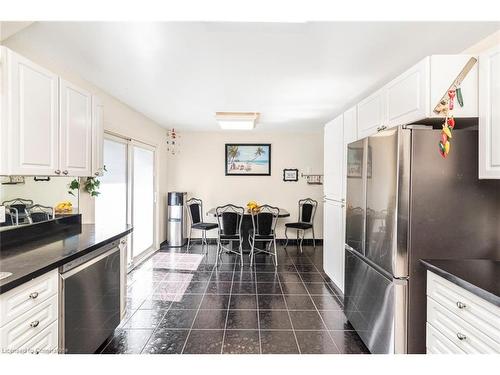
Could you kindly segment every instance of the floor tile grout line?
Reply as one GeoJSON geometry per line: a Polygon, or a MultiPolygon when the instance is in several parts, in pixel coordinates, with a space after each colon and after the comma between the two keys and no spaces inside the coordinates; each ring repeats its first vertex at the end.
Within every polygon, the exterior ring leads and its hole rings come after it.
{"type": "Polygon", "coordinates": [[[255,269],[253,271],[254,276],[255,294],[256,300],[257,318],[257,322],[259,346],[259,354],[262,354],[262,346],[261,337],[260,318],[259,299],[259,295],[257,287],[258,286],[257,281],[257,273],[255,269]]]}
{"type": "Polygon", "coordinates": [[[235,265],[233,265],[233,267],[231,285],[228,302],[226,314],[225,324],[224,325],[223,336],[221,346],[221,350],[220,354],[223,354],[225,338],[229,311],[231,300],[232,291],[234,283],[235,267],[235,265]]]}
{"type": "MultiPolygon", "coordinates": [[[[196,313],[194,317],[190,328],[185,340],[180,354],[184,354],[185,347],[193,329],[194,323],[195,322],[197,317],[202,303],[206,294],[206,290],[208,289],[209,282],[208,282],[206,287],[205,292],[202,297],[197,309],[196,313]]],[[[212,278],[214,270],[215,270],[215,266],[213,266],[211,271],[209,280],[212,278]]]]}
{"type": "MultiPolygon", "coordinates": [[[[278,276],[278,281],[282,292],[282,296],[284,301],[287,312],[290,322],[295,340],[299,353],[300,354],[301,354],[301,350],[300,347],[294,327],[290,312],[288,308],[288,304],[286,300],[285,296],[283,292],[283,288],[282,287],[280,278],[278,276]]],[[[295,264],[294,267],[295,269],[295,264]]]]}
{"type": "Polygon", "coordinates": [[[315,308],[315,310],[319,316],[323,324],[327,331],[327,333],[330,338],[331,342],[333,342],[334,345],[338,352],[341,353],[340,349],[339,348],[333,338],[331,334],[328,330],[328,327],[325,322],[322,315],[321,314],[318,309],[314,300],[308,290],[302,277],[300,273],[299,272],[299,276],[304,284],[304,287],[306,287],[306,290],[315,308]]]}

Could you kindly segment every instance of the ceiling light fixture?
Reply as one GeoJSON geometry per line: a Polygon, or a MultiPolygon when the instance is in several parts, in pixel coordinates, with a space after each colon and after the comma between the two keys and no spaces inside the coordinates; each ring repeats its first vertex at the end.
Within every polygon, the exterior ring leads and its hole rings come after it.
{"type": "Polygon", "coordinates": [[[251,130],[255,127],[255,123],[259,116],[259,112],[216,112],[215,116],[216,120],[221,128],[225,130],[251,130]]]}

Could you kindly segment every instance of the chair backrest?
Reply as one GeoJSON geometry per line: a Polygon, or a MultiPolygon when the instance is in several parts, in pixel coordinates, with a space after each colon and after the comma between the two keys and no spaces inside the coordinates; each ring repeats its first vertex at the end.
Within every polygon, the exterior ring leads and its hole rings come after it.
{"type": "Polygon", "coordinates": [[[54,210],[52,207],[44,206],[39,204],[35,204],[27,209],[28,216],[32,223],[34,223],[46,221],[51,219],[54,218],[54,210]]]}
{"type": "Polygon", "coordinates": [[[16,198],[2,202],[2,206],[3,205],[10,208],[16,209],[18,217],[21,216],[26,216],[27,214],[27,208],[33,205],[33,200],[20,198],[16,198]]]}
{"type": "Polygon", "coordinates": [[[203,217],[202,200],[195,198],[191,198],[186,202],[188,209],[188,213],[192,224],[196,224],[204,222],[203,221],[203,217]]]}
{"type": "Polygon", "coordinates": [[[15,226],[19,225],[19,219],[18,212],[16,208],[7,207],[6,209],[5,218],[6,219],[4,223],[0,223],[0,226],[15,226]]]}
{"type": "Polygon", "coordinates": [[[216,208],[216,215],[219,226],[219,235],[240,235],[241,231],[241,225],[243,220],[244,212],[244,208],[232,204],[228,204],[224,206],[220,206],[216,208]]]}
{"type": "Polygon", "coordinates": [[[318,203],[317,201],[310,198],[305,198],[307,199],[303,199],[299,200],[299,222],[312,224],[314,220],[315,215],[318,203]]]}
{"type": "Polygon", "coordinates": [[[252,222],[254,233],[257,235],[275,235],[275,230],[279,216],[279,208],[268,205],[261,205],[258,211],[251,211],[252,217],[252,222]]]}

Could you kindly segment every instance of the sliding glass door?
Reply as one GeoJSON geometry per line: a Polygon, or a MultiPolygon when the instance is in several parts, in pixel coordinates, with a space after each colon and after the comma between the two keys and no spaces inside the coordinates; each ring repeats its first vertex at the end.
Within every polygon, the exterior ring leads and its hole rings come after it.
{"type": "Polygon", "coordinates": [[[95,199],[95,221],[97,226],[103,228],[123,227],[127,223],[131,224],[134,228],[128,248],[128,263],[133,264],[139,261],[155,248],[156,219],[155,176],[155,148],[148,145],[114,136],[106,135],[104,142],[104,164],[107,170],[100,179],[101,183],[100,190],[101,194],[95,199]]]}
{"type": "Polygon", "coordinates": [[[132,221],[134,226],[133,237],[133,256],[139,258],[147,252],[152,250],[154,243],[155,225],[154,227],[155,205],[154,172],[154,161],[155,157],[153,148],[134,143],[132,146],[132,221]]]}

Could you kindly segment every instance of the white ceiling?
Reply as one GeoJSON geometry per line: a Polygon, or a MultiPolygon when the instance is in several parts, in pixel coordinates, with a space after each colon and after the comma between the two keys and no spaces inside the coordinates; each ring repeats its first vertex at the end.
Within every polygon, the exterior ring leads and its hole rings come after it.
{"type": "Polygon", "coordinates": [[[305,23],[251,23],[161,22],[146,23],[126,22],[37,22],[8,39],[5,44],[22,44],[49,59],[64,63],[68,68],[115,97],[164,126],[188,130],[219,130],[214,117],[216,111],[261,112],[257,130],[318,130],[338,113],[426,55],[458,53],[500,28],[500,23],[435,23],[357,22],[305,23]]]}

